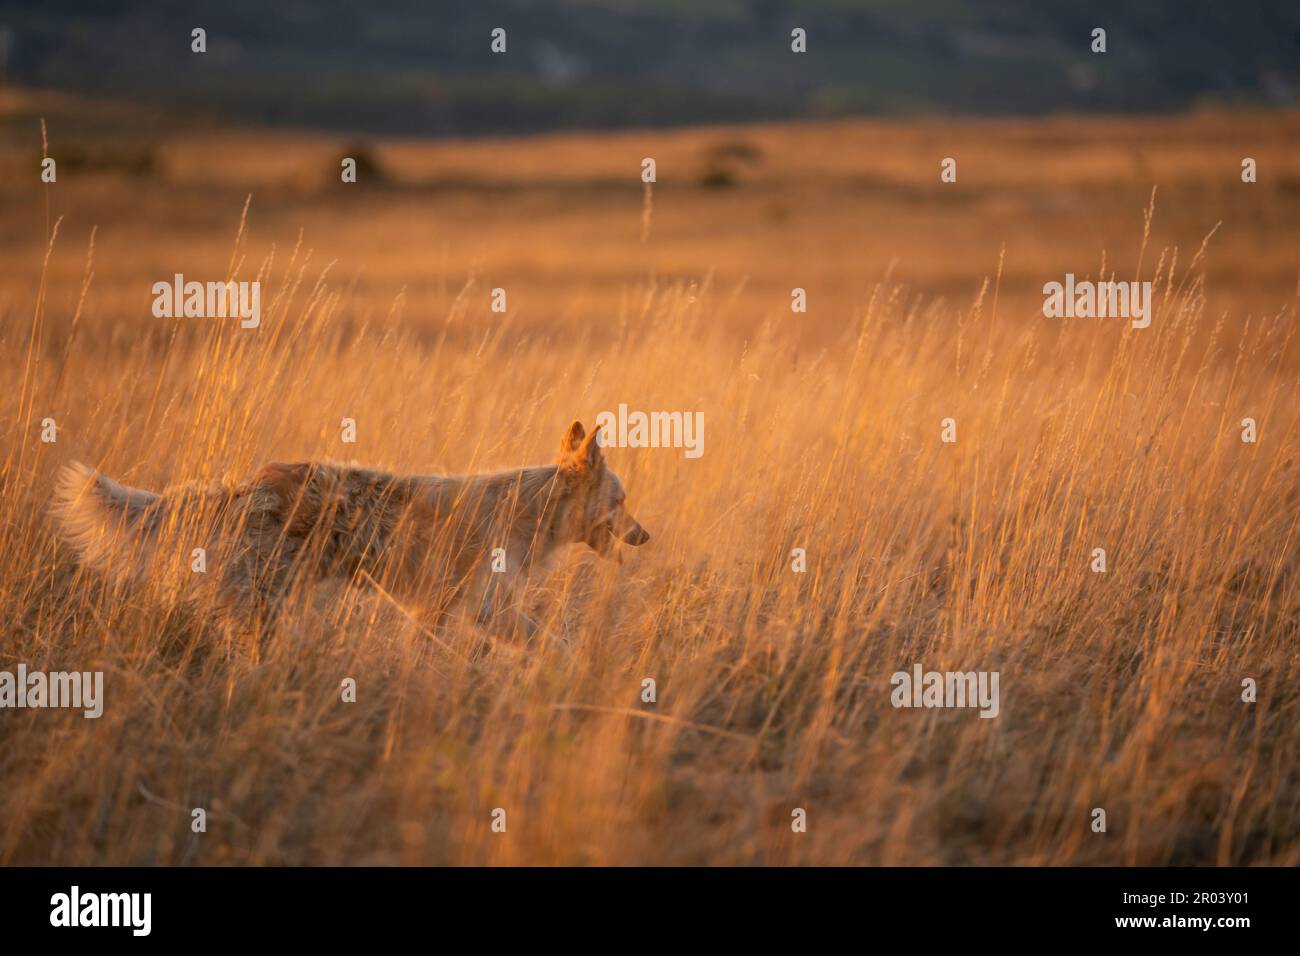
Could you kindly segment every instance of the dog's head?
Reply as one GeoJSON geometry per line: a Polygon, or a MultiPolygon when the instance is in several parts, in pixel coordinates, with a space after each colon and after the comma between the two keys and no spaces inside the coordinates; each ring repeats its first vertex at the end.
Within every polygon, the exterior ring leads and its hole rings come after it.
{"type": "Polygon", "coordinates": [[[580,422],[575,420],[569,427],[561,442],[558,460],[561,495],[556,514],[556,526],[568,540],[586,544],[603,556],[609,553],[616,539],[635,546],[643,545],[651,537],[627,510],[622,482],[607,466],[595,430],[588,436],[580,422]]]}

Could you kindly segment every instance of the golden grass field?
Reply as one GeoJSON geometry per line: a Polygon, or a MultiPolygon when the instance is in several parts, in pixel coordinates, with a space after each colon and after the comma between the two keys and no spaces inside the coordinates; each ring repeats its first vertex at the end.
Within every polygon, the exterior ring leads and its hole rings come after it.
{"type": "Polygon", "coordinates": [[[348,139],[321,134],[216,130],[38,93],[0,99],[0,489],[0,669],[104,670],[106,702],[98,721],[61,709],[0,711],[0,864],[1300,864],[1300,611],[1297,298],[1300,273],[1300,113],[1147,118],[823,123],[460,142],[368,141],[377,174],[352,186],[337,182],[348,139]],[[651,542],[617,564],[579,550],[538,596],[549,636],[523,648],[460,626],[435,631],[373,590],[319,588],[253,656],[231,651],[202,619],[143,587],[111,588],[57,540],[48,507],[57,469],[78,459],[143,488],[249,472],[267,461],[341,457],[392,470],[455,472],[549,462],[567,422],[617,408],[703,411],[707,451],[609,449],[651,542]],[[154,319],[150,286],[180,271],[189,279],[262,279],[262,327],[242,331],[234,320],[154,319]],[[1066,273],[1154,281],[1155,321],[1043,318],[1041,285],[1066,273]],[[929,670],[998,670],[1002,712],[893,709],[889,676],[920,661],[929,670]],[[38,179],[43,115],[52,156],[79,154],[47,188],[38,179]],[[639,176],[642,156],[656,158],[659,177],[647,202],[639,176]],[[941,157],[958,159],[958,183],[939,183],[941,157]],[[1242,156],[1258,159],[1259,183],[1240,182],[1242,156]],[[789,312],[793,286],[808,289],[808,314],[789,312]],[[357,420],[357,444],[340,443],[341,418],[357,420]],[[509,294],[505,316],[488,309],[496,286],[509,294]],[[657,703],[641,703],[642,678],[657,680],[657,703]],[[958,442],[940,442],[942,419],[956,419],[958,442]],[[42,419],[56,419],[57,443],[40,442],[42,419]],[[195,807],[208,810],[207,833],[190,831],[195,807]],[[807,833],[790,831],[794,807],[807,810],[807,833]],[[1107,550],[1107,573],[1089,570],[1095,547],[1107,550]],[[1258,442],[1240,440],[1244,417],[1258,422],[1258,442]],[[794,547],[807,549],[807,573],[791,571],[794,547]],[[358,701],[341,702],[343,678],[357,680],[358,701]],[[1258,701],[1242,702],[1242,679],[1258,682],[1258,701]]]}

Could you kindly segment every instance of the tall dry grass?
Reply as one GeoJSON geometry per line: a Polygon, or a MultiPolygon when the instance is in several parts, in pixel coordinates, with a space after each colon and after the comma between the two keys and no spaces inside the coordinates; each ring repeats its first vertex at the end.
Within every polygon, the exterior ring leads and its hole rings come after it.
{"type": "Polygon", "coordinates": [[[196,319],[115,325],[81,309],[5,311],[0,343],[4,471],[0,529],[0,667],[106,672],[103,718],[44,709],[0,713],[0,862],[121,864],[712,863],[1294,864],[1300,861],[1300,599],[1295,298],[1264,317],[1207,312],[1204,255],[1152,248],[1109,269],[1155,282],[1155,321],[1144,331],[1119,320],[1051,320],[999,300],[998,274],[957,310],[919,298],[891,280],[873,286],[825,349],[802,341],[792,319],[739,338],[723,326],[736,290],[681,278],[629,285],[606,325],[540,332],[489,312],[484,295],[460,295],[435,325],[408,322],[400,299],[389,314],[367,313],[300,244],[255,263],[239,238],[228,274],[263,280],[262,328],[196,319]],[[607,453],[652,541],[619,564],[578,552],[538,595],[549,636],[523,648],[456,626],[435,632],[374,591],[320,588],[252,658],[227,651],[203,620],[141,588],[110,588],[58,542],[47,510],[56,469],[75,457],[140,487],[247,473],[265,461],[347,457],[391,470],[456,472],[550,461],[565,424],[618,406],[705,412],[705,454],[614,448],[607,453]],[[968,710],[894,710],[889,676],[920,661],[927,669],[1001,672],[1001,715],[989,721],[968,710]],[[357,420],[357,444],[339,442],[341,418],[357,420]],[[58,443],[41,444],[39,422],[56,419],[58,443]],[[1258,443],[1240,441],[1242,418],[1259,422],[1258,443]],[[191,809],[208,810],[207,833],[191,832],[191,809]],[[808,810],[807,833],[790,832],[794,807],[808,810]],[[956,419],[957,444],[940,442],[942,419],[956,419]],[[644,677],[657,680],[658,702],[641,703],[644,677]],[[341,702],[343,678],[357,680],[357,703],[341,702]],[[1258,702],[1242,703],[1242,679],[1258,682],[1258,702]],[[790,569],[794,547],[807,549],[807,573],[790,569]],[[1108,832],[1091,831],[1094,807],[1107,810],[1108,832]],[[1107,573],[1089,570],[1096,547],[1107,550],[1107,573]],[[489,828],[496,807],[507,810],[507,833],[489,828]]]}

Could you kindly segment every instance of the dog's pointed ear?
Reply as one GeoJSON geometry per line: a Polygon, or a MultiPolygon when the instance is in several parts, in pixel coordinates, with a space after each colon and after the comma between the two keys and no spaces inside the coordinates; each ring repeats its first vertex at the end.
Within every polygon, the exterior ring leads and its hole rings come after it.
{"type": "Polygon", "coordinates": [[[577,457],[582,464],[589,468],[594,469],[600,465],[602,460],[602,452],[600,443],[598,439],[601,432],[601,428],[595,428],[585,439],[577,452],[577,457]]]}
{"type": "Polygon", "coordinates": [[[560,459],[566,459],[576,454],[580,448],[583,441],[586,436],[585,430],[580,421],[575,419],[567,430],[561,441],[560,448],[560,459]]]}

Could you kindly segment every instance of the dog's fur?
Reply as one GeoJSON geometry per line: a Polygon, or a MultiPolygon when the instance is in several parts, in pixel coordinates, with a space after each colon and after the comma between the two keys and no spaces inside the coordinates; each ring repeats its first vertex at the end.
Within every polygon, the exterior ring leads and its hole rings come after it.
{"type": "Polygon", "coordinates": [[[120,484],[78,462],[64,467],[55,494],[55,511],[64,537],[84,561],[116,580],[141,579],[172,586],[184,599],[195,600],[206,591],[223,617],[261,625],[273,619],[295,581],[339,577],[356,583],[368,579],[404,600],[412,600],[439,614],[467,595],[480,623],[489,624],[507,611],[529,637],[537,628],[521,605],[522,584],[539,576],[566,544],[584,544],[606,556],[617,539],[637,546],[650,537],[626,509],[622,482],[607,466],[596,437],[575,420],[563,437],[557,464],[468,476],[397,475],[335,463],[269,464],[246,483],[178,486],[158,494],[120,484]],[[207,573],[194,573],[191,564],[195,547],[206,550],[207,573]],[[505,570],[493,570],[493,552],[503,548],[505,570]]]}

